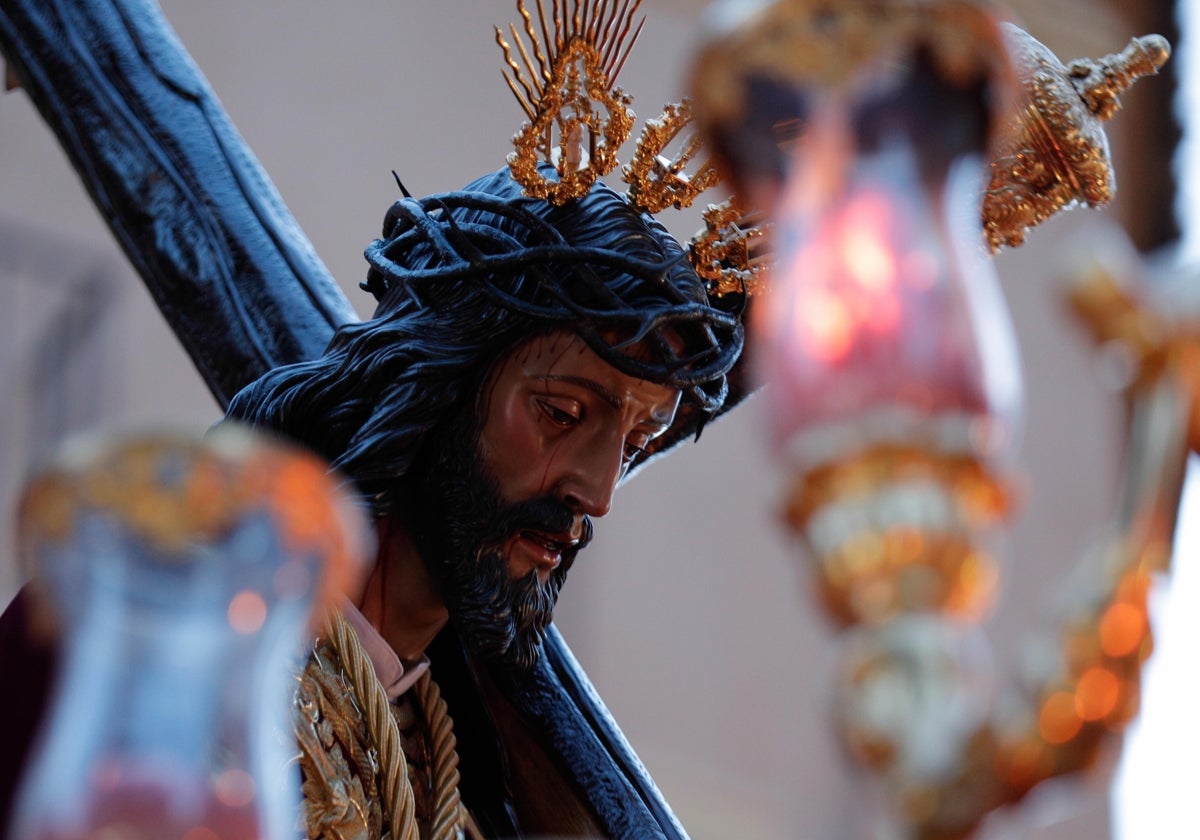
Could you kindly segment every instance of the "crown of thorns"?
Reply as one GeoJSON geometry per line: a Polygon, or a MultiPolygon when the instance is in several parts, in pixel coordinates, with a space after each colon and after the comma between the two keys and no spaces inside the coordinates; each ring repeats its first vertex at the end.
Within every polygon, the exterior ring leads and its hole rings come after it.
{"type": "Polygon", "coordinates": [[[570,244],[551,224],[512,201],[477,192],[459,191],[417,199],[407,196],[393,205],[385,221],[384,237],[373,242],[364,253],[373,270],[362,287],[380,299],[395,287],[423,307],[422,290],[430,284],[466,280],[501,307],[552,326],[566,326],[578,333],[593,351],[625,374],[681,388],[705,411],[717,410],[725,396],[725,376],[738,359],[744,342],[740,312],[727,311],[691,298],[671,278],[680,271],[691,272],[682,252],[659,260],[638,259],[611,249],[570,244]],[[654,299],[629,303],[596,270],[635,277],[655,288],[654,299]],[[416,249],[431,249],[434,257],[426,267],[411,267],[405,262],[416,249]],[[465,211],[481,211],[492,217],[487,222],[455,218],[465,211]],[[652,352],[632,355],[635,346],[652,352]]]}

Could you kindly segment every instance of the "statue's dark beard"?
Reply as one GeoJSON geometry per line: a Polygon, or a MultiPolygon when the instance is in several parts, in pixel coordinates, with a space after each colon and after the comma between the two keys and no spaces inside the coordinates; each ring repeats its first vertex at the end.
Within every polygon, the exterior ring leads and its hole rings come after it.
{"type": "Polygon", "coordinates": [[[502,501],[495,479],[486,473],[479,451],[476,416],[472,411],[459,416],[437,432],[405,480],[413,516],[405,517],[417,548],[439,588],[453,624],[465,644],[475,654],[527,670],[537,663],[559,592],[577,552],[591,539],[591,524],[585,517],[583,537],[576,547],[563,553],[561,564],[542,582],[535,571],[519,579],[511,579],[502,547],[513,536],[527,529],[553,534],[571,531],[576,514],[557,497],[545,496],[509,504],[502,501]]]}

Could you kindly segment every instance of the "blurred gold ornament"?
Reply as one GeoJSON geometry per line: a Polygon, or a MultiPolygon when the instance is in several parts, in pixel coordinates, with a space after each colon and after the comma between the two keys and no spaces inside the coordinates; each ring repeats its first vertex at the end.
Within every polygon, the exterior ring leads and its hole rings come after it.
{"type": "MultiPolygon", "coordinates": [[[[1102,124],[1119,109],[1119,95],[1139,78],[1157,72],[1169,56],[1169,45],[1157,34],[1134,38],[1123,51],[1097,60],[1081,59],[1064,66],[1045,46],[1016,26],[997,27],[980,4],[966,0],[943,0],[931,3],[914,0],[876,0],[845,3],[834,8],[817,0],[795,0],[771,4],[744,24],[707,44],[696,62],[691,87],[696,115],[707,141],[716,150],[724,168],[735,173],[734,191],[746,195],[724,135],[747,121],[748,85],[777,84],[783,89],[804,87],[845,90],[864,83],[871,69],[897,62],[918,42],[943,77],[964,85],[974,78],[995,80],[995,91],[1011,88],[1016,98],[1001,97],[990,106],[1009,130],[999,133],[982,212],[988,248],[1020,245],[1028,231],[1060,211],[1082,203],[1094,207],[1108,203],[1113,191],[1111,163],[1102,124]]],[[[771,126],[776,147],[786,149],[805,128],[803,113],[796,119],[781,119],[771,126]]]]}
{"type": "MultiPolygon", "coordinates": [[[[905,60],[916,43],[923,45],[938,74],[962,86],[978,78],[1007,79],[1012,71],[991,16],[970,0],[943,0],[929,3],[918,0],[875,0],[834,4],[817,0],[792,0],[770,4],[746,21],[709,42],[694,61],[691,87],[695,113],[707,138],[719,137],[725,126],[735,127],[748,118],[746,90],[750,84],[775,83],[782,89],[848,90],[869,80],[868,68],[879,69],[905,60]]],[[[805,128],[801,123],[774,125],[781,143],[805,128]]],[[[993,105],[1001,112],[1010,104],[1002,100],[993,105]]]]}
{"type": "Polygon", "coordinates": [[[1000,578],[993,559],[976,545],[976,532],[1002,518],[1010,508],[1009,490],[969,456],[936,453],[916,448],[883,445],[807,470],[795,481],[783,515],[790,527],[803,536],[809,555],[817,562],[820,593],[827,611],[841,624],[877,626],[904,614],[932,611],[969,619],[981,619],[991,604],[1000,578]]]}
{"type": "MultiPolygon", "coordinates": [[[[290,447],[264,445],[251,433],[229,423],[200,443],[167,436],[134,438],[116,443],[77,439],[27,487],[20,508],[22,540],[60,542],[71,538],[71,530],[90,515],[111,518],[156,550],[160,560],[182,559],[197,542],[219,541],[249,516],[260,514],[271,519],[281,531],[289,549],[312,552],[330,559],[329,566],[337,576],[352,573],[366,544],[366,536],[358,531],[353,503],[318,459],[290,447]]],[[[343,578],[331,583],[338,590],[343,578]]]]}
{"type": "Polygon", "coordinates": [[[850,751],[879,776],[910,838],[966,838],[996,808],[1017,801],[1041,781],[1088,767],[1107,738],[1137,713],[1141,665],[1152,647],[1146,600],[1151,574],[1167,566],[1187,447],[1200,440],[1200,329],[1165,319],[1111,283],[1093,283],[1074,297],[1096,337],[1129,360],[1130,431],[1120,500],[1110,531],[1082,561],[1012,703],[998,704],[974,642],[999,578],[986,550],[987,530],[1007,519],[1014,491],[993,463],[1004,446],[988,446],[990,423],[1006,417],[987,354],[998,336],[985,330],[1004,316],[1002,299],[989,296],[979,263],[959,275],[918,270],[950,254],[975,253],[969,238],[982,238],[991,249],[1021,243],[1026,230],[1072,204],[1107,202],[1113,182],[1101,122],[1116,110],[1118,93],[1166,61],[1168,46],[1156,35],[1134,40],[1120,55],[1063,66],[1036,41],[966,0],[778,0],[730,22],[696,59],[691,90],[698,122],[740,198],[776,208],[772,233],[782,251],[773,290],[756,312],[779,315],[758,322],[760,368],[771,373],[768,411],[778,455],[793,472],[784,518],[812,559],[822,603],[847,632],[836,701],[838,725],[850,751]],[[868,221],[914,216],[918,190],[936,193],[935,229],[956,231],[950,249],[933,237],[888,238],[898,225],[871,237],[868,221]],[[984,152],[995,155],[986,196],[957,206],[949,185],[957,163],[984,152]],[[899,297],[895,290],[948,287],[957,277],[991,308],[956,310],[930,293],[899,297]],[[837,319],[837,314],[887,312],[882,303],[897,305],[896,318],[837,319]],[[909,181],[895,176],[906,165],[920,173],[909,181]],[[849,214],[860,205],[889,212],[849,214]]]}
{"type": "MultiPolygon", "coordinates": [[[[1177,376],[1191,393],[1200,395],[1200,326],[1192,316],[1164,311],[1136,293],[1103,262],[1093,260],[1079,267],[1068,301],[1099,347],[1119,347],[1132,371],[1129,393],[1136,394],[1150,387],[1163,375],[1177,376]]],[[[1188,420],[1188,444],[1192,451],[1200,453],[1200,399],[1191,405],[1188,420]]],[[[1194,270],[1185,275],[1188,282],[1195,283],[1194,270]]]]}
{"type": "Polygon", "coordinates": [[[993,252],[1004,246],[1015,247],[1023,243],[1026,232],[1062,210],[1082,203],[1092,207],[1102,206],[1112,198],[1114,183],[1107,139],[1100,124],[1120,109],[1118,96],[1140,77],[1156,73],[1169,57],[1170,47],[1162,36],[1150,35],[1132,39],[1123,51],[1097,60],[1081,59],[1064,66],[1051,51],[1020,28],[1006,24],[1006,38],[1020,76],[1024,99],[1007,136],[1003,138],[992,162],[992,174],[982,207],[987,244],[993,252]]]}

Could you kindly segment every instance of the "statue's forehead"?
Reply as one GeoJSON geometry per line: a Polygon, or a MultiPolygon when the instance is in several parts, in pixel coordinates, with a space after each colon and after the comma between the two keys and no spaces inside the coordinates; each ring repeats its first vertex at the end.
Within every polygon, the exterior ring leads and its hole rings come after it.
{"type": "MultiPolygon", "coordinates": [[[[669,423],[681,398],[680,389],[628,375],[593,351],[579,335],[564,329],[536,335],[518,344],[500,362],[502,368],[511,367],[511,374],[524,379],[548,383],[576,384],[590,391],[615,408],[630,406],[642,408],[657,421],[669,423]]],[[[640,348],[631,344],[630,353],[650,353],[649,348],[640,348]]]]}

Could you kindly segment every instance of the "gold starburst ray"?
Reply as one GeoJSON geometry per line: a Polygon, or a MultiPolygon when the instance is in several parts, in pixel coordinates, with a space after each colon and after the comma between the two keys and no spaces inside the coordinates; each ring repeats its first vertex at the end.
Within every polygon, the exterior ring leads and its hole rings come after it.
{"type": "Polygon", "coordinates": [[[586,35],[590,30],[595,4],[589,0],[576,0],[576,34],[586,37],[586,35]]]}
{"type": "Polygon", "coordinates": [[[502,49],[508,70],[502,76],[528,117],[534,119],[548,84],[552,83],[555,64],[576,39],[592,43],[597,64],[604,76],[604,88],[610,92],[645,24],[644,16],[634,27],[634,20],[642,0],[623,0],[619,3],[608,0],[575,0],[569,8],[567,0],[553,0],[554,38],[550,36],[544,1],[538,0],[537,8],[541,32],[540,38],[525,0],[518,0],[518,9],[523,21],[524,39],[516,24],[509,24],[510,42],[500,27],[495,28],[496,40],[502,49]]]}
{"type": "MultiPolygon", "coordinates": [[[[621,0],[607,16],[603,28],[604,30],[597,42],[610,44],[616,39],[615,33],[619,32],[620,22],[628,16],[629,12],[630,0],[621,0]]],[[[605,5],[608,6],[608,0],[605,0],[605,5]]]]}
{"type": "Polygon", "coordinates": [[[579,0],[574,0],[574,11],[572,15],[572,30],[569,35],[573,37],[580,34],[583,30],[583,8],[584,4],[579,0]]]}
{"type": "Polygon", "coordinates": [[[632,21],[641,4],[641,0],[625,0],[622,6],[612,18],[605,34],[605,47],[601,57],[601,65],[608,77],[610,89],[637,39],[645,22],[644,16],[638,24],[637,30],[622,51],[622,47],[632,27],[632,21]],[[611,35],[617,29],[616,36],[611,35]]]}
{"type": "Polygon", "coordinates": [[[591,15],[587,28],[586,34],[588,39],[594,42],[598,42],[600,32],[609,12],[609,4],[608,0],[601,0],[596,6],[591,15]]]}
{"type": "MultiPolygon", "coordinates": [[[[630,53],[640,34],[645,23],[645,18],[643,17],[629,41],[619,61],[609,75],[610,79],[614,80],[622,69],[630,53]]],[[[628,32],[628,26],[625,31],[628,32]]]]}
{"type": "Polygon", "coordinates": [[[528,84],[523,80],[520,68],[512,55],[511,47],[505,39],[501,29],[496,26],[495,31],[496,41],[502,50],[505,62],[511,70],[512,76],[502,70],[502,76],[529,119],[533,120],[536,116],[536,109],[532,103],[536,102],[538,98],[528,84]]]}
{"type": "MultiPolygon", "coordinates": [[[[531,85],[536,92],[538,100],[544,93],[544,83],[538,70],[534,66],[532,62],[525,46],[524,41],[519,35],[515,25],[510,24],[510,30],[519,52],[523,60],[528,71],[531,85]]],[[[534,43],[536,48],[536,40],[534,43]]]]}
{"type": "Polygon", "coordinates": [[[535,34],[531,15],[523,3],[519,3],[519,10],[525,22],[525,28],[534,47],[534,53],[539,65],[543,84],[548,84],[551,80],[551,72],[548,59],[543,47],[548,50],[551,43],[546,25],[546,19],[542,0],[538,0],[539,21],[542,34],[542,38],[540,42],[535,34]]]}

